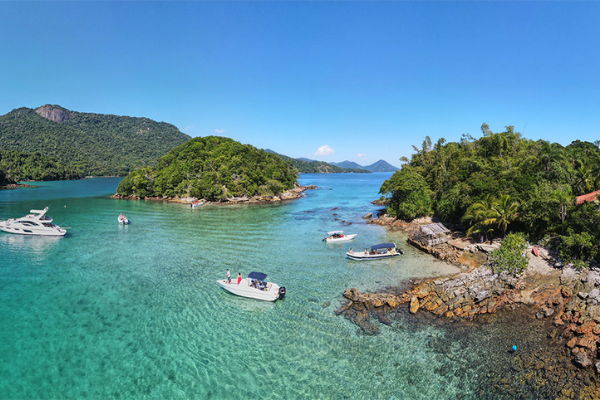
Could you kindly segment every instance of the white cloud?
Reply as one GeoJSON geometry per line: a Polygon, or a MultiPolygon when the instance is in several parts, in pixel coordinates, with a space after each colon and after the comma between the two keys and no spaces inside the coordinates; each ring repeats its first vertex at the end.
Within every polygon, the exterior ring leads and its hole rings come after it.
{"type": "Polygon", "coordinates": [[[367,154],[363,154],[359,153],[358,155],[357,153],[357,157],[360,159],[366,160],[367,158],[367,154]]]}
{"type": "Polygon", "coordinates": [[[227,131],[224,129],[215,129],[214,132],[220,134],[224,133],[227,131]]]}
{"type": "Polygon", "coordinates": [[[190,126],[188,126],[184,128],[184,131],[189,131],[187,130],[191,129],[195,127],[192,125],[190,126]]]}
{"type": "Polygon", "coordinates": [[[319,156],[324,156],[329,155],[335,153],[335,150],[331,149],[328,145],[323,145],[325,146],[322,146],[313,154],[319,156]]]}

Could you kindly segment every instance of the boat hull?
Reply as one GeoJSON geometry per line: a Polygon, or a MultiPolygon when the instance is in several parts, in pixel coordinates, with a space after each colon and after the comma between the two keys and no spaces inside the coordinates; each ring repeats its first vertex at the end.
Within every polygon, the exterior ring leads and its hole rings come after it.
{"type": "Polygon", "coordinates": [[[396,257],[402,255],[398,252],[391,253],[389,252],[385,252],[387,253],[377,254],[372,254],[356,253],[352,254],[350,253],[346,253],[349,258],[355,260],[376,260],[380,259],[396,257]]]}
{"type": "Polygon", "coordinates": [[[279,298],[279,286],[274,283],[268,283],[268,290],[260,290],[249,286],[248,278],[241,280],[239,286],[236,280],[232,280],[229,284],[225,279],[221,280],[217,280],[217,283],[224,289],[233,294],[244,297],[259,300],[273,302],[279,298]]]}
{"type": "Polygon", "coordinates": [[[0,221],[0,230],[8,233],[25,235],[46,236],[63,236],[66,234],[66,230],[61,228],[57,226],[53,228],[41,228],[43,229],[32,227],[21,227],[14,224],[7,225],[6,221],[0,221]]]}
{"type": "Polygon", "coordinates": [[[325,238],[325,241],[328,243],[335,243],[344,242],[352,240],[356,238],[357,234],[353,234],[349,235],[345,235],[344,237],[338,238],[325,238]]]}

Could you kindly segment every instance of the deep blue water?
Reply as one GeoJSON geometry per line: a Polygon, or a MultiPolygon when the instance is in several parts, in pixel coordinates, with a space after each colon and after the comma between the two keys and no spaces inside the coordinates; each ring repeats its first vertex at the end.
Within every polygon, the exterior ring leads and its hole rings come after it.
{"type": "Polygon", "coordinates": [[[0,398],[213,398],[217,399],[274,398],[452,398],[458,394],[469,395],[478,375],[475,367],[459,374],[435,373],[464,356],[460,348],[445,349],[456,353],[451,359],[440,358],[428,344],[445,333],[434,325],[411,329],[401,322],[382,327],[379,336],[362,336],[355,325],[333,312],[341,305],[343,290],[353,287],[363,291],[401,284],[411,277],[425,277],[457,271],[453,268],[405,245],[405,236],[365,222],[360,217],[379,208],[369,203],[378,197],[379,187],[390,174],[357,174],[301,175],[300,183],[320,186],[299,200],[267,205],[209,206],[194,210],[182,204],[111,199],[120,178],[101,178],[72,181],[34,183],[36,187],[0,191],[0,220],[24,215],[31,210],[48,206],[56,224],[70,229],[64,238],[27,237],[0,232],[0,398]],[[287,287],[286,299],[270,304],[237,297],[220,289],[215,280],[223,278],[226,268],[245,276],[253,270],[268,273],[272,281],[287,287]],[[388,240],[399,244],[407,254],[392,260],[361,262],[344,258],[349,247],[362,248],[388,240]],[[335,246],[321,243],[326,231],[336,229],[358,234],[356,241],[335,246]],[[128,216],[132,225],[122,226],[116,222],[120,211],[128,216]]]}

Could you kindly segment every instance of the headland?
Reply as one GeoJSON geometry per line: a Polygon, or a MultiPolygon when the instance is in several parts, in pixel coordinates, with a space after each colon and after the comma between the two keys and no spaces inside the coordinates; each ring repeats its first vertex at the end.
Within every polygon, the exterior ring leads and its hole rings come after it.
{"type": "MultiPolygon", "coordinates": [[[[362,293],[354,288],[347,289],[343,295],[346,301],[336,312],[358,325],[361,333],[369,335],[379,334],[380,327],[372,321],[388,324],[400,315],[409,316],[415,320],[424,319],[447,325],[481,327],[504,320],[504,325],[516,324],[511,329],[524,329],[537,337],[541,344],[536,351],[514,354],[518,357],[513,373],[529,386],[541,386],[560,398],[600,398],[600,267],[593,263],[588,270],[580,270],[571,265],[563,265],[557,253],[542,246],[529,247],[523,256],[528,258],[528,269],[520,276],[495,272],[487,263],[488,254],[500,245],[498,240],[491,243],[475,243],[459,231],[453,231],[447,243],[430,246],[409,238],[408,243],[440,259],[460,267],[461,272],[452,276],[429,279],[411,280],[406,287],[391,287],[377,293],[362,293]]],[[[367,222],[410,233],[416,226],[432,221],[424,219],[408,223],[384,215],[367,222]]],[[[510,384],[498,378],[498,385],[510,384]]]]}

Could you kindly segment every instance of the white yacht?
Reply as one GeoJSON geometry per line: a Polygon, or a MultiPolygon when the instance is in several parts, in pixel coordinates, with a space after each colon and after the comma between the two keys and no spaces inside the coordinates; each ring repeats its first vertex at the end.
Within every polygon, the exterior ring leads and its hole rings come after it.
{"type": "Polygon", "coordinates": [[[348,241],[353,239],[358,235],[356,234],[344,235],[343,231],[339,230],[335,231],[327,232],[328,236],[323,239],[323,242],[332,243],[343,242],[348,241]]]}
{"type": "Polygon", "coordinates": [[[30,214],[20,218],[14,219],[9,219],[4,221],[0,221],[0,230],[11,233],[27,235],[58,236],[63,236],[66,234],[66,230],[52,223],[52,218],[46,215],[48,208],[47,207],[42,210],[30,210],[30,214]]]}
{"type": "Polygon", "coordinates": [[[251,272],[246,279],[241,279],[239,285],[236,279],[232,280],[228,283],[226,279],[218,280],[216,281],[224,289],[239,296],[267,301],[273,301],[284,298],[286,291],[286,287],[281,287],[275,283],[267,282],[267,274],[256,272],[251,272]]]}

